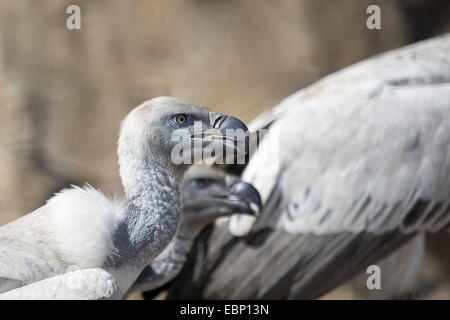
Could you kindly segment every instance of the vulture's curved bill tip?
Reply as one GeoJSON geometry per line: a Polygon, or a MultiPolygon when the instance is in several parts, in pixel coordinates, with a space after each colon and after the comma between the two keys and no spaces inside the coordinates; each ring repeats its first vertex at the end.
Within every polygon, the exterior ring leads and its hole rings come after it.
{"type": "Polygon", "coordinates": [[[240,199],[243,203],[242,209],[239,213],[247,214],[258,217],[261,210],[262,205],[261,200],[259,193],[254,186],[248,183],[241,181],[236,181],[231,185],[229,189],[231,196],[234,196],[240,199]]]}

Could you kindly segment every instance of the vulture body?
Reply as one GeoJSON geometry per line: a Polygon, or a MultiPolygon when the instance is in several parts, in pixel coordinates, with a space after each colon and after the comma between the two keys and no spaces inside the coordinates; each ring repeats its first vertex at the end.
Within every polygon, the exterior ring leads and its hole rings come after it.
{"type": "Polygon", "coordinates": [[[192,163],[174,161],[173,149],[182,145],[189,154],[200,155],[200,160],[207,149],[226,146],[239,153],[244,151],[224,138],[223,130],[247,130],[245,125],[238,119],[207,110],[174,98],[161,97],[146,102],[131,111],[123,123],[118,145],[120,173],[126,196],[125,200],[111,200],[90,187],[64,190],[51,199],[41,208],[0,228],[0,299],[85,299],[120,298],[134,282],[144,267],[169,244],[177,229],[180,212],[180,188],[183,175],[192,163]],[[173,137],[181,130],[187,139],[181,142],[173,137]]]}
{"type": "Polygon", "coordinates": [[[357,274],[399,248],[418,234],[438,231],[448,226],[450,221],[450,35],[445,35],[376,56],[332,74],[286,98],[276,107],[263,113],[249,124],[250,131],[257,132],[266,129],[266,134],[260,140],[257,152],[252,156],[242,175],[243,180],[253,184],[261,195],[263,207],[260,217],[233,216],[230,220],[229,231],[222,225],[202,237],[179,281],[172,286],[169,298],[191,297],[235,299],[287,298],[291,299],[317,298],[357,274]]]}

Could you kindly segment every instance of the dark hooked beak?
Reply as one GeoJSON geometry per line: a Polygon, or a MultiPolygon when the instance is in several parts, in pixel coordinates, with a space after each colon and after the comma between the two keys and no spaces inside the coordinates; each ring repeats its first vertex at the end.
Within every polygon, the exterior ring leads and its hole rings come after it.
{"type": "Polygon", "coordinates": [[[238,180],[232,182],[228,187],[229,194],[225,195],[216,195],[215,198],[220,198],[232,204],[236,214],[249,214],[254,216],[258,216],[261,209],[261,199],[258,191],[252,185],[242,181],[238,180]]]}
{"type": "Polygon", "coordinates": [[[222,142],[225,147],[229,147],[233,150],[239,153],[242,152],[244,156],[248,154],[249,148],[249,132],[247,126],[240,120],[234,117],[229,116],[219,113],[213,112],[209,112],[210,122],[210,129],[204,132],[203,139],[219,140],[223,141],[222,142]]]}
{"type": "MultiPolygon", "coordinates": [[[[194,154],[194,163],[200,160],[213,159],[216,164],[245,164],[248,157],[250,146],[249,132],[247,126],[240,120],[236,118],[219,113],[212,112],[208,112],[209,122],[206,129],[203,126],[203,122],[201,127],[191,126],[190,140],[194,142],[193,146],[194,154]]],[[[192,156],[190,154],[185,156],[192,156]]]]}

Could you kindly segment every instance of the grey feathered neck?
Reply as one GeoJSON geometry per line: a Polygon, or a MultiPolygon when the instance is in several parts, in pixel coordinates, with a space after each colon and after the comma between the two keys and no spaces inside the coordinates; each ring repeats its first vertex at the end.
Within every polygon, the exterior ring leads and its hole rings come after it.
{"type": "Polygon", "coordinates": [[[161,252],[169,243],[176,231],[180,214],[180,183],[183,172],[177,169],[171,164],[160,160],[155,157],[147,157],[144,163],[135,160],[127,162],[127,168],[122,168],[127,176],[127,184],[133,186],[126,189],[127,203],[124,219],[120,222],[112,238],[116,252],[109,257],[106,263],[107,269],[117,270],[122,269],[142,269],[150,260],[161,252]]]}
{"type": "Polygon", "coordinates": [[[181,221],[175,235],[169,245],[148,265],[147,265],[133,285],[132,290],[141,292],[151,290],[161,286],[175,278],[182,269],[196,237],[202,229],[203,226],[199,226],[191,224],[187,224],[181,221]]]}

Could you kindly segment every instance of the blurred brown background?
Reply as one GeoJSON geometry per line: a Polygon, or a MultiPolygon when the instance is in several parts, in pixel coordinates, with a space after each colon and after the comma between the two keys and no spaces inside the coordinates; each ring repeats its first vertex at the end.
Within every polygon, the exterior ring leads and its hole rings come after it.
{"type": "MultiPolygon", "coordinates": [[[[87,182],[107,192],[121,192],[116,155],[116,142],[120,120],[135,106],[147,99],[163,95],[170,95],[237,116],[247,121],[296,90],[332,72],[369,56],[419,40],[450,31],[450,1],[444,0],[301,0],[151,0],[104,0],[66,1],[0,0],[0,162],[0,226],[42,205],[51,194],[68,185],[87,182]],[[81,7],[82,30],[66,29],[66,7],[74,3],[81,7]],[[366,25],[366,9],[371,3],[381,6],[381,30],[367,30],[366,25]]],[[[449,275],[448,233],[430,237],[427,261],[424,268],[424,283],[437,283],[438,289],[428,290],[422,297],[450,298],[449,275]]],[[[345,292],[335,297],[347,297],[345,292]]]]}

